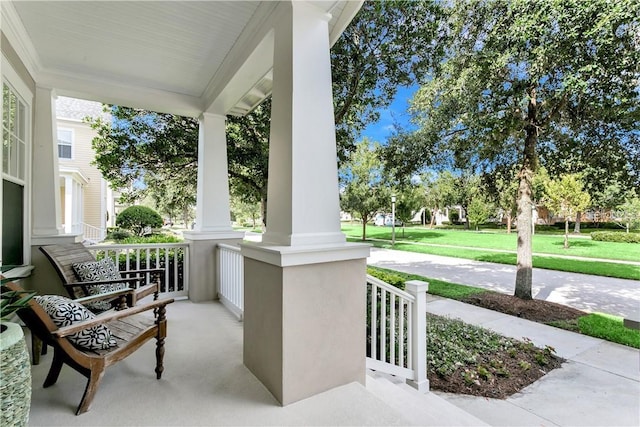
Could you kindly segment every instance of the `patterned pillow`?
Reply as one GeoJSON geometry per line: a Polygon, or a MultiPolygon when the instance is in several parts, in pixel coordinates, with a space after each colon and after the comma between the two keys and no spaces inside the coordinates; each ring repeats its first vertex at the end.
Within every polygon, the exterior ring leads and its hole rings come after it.
{"type": "MultiPolygon", "coordinates": [[[[85,282],[105,280],[112,280],[122,278],[116,266],[111,258],[103,258],[102,260],[79,263],[72,264],[73,268],[80,281],[85,282]]],[[[89,296],[101,294],[126,288],[128,287],[126,283],[110,283],[106,284],[100,284],[87,286],[89,296]]],[[[95,312],[101,312],[111,308],[111,304],[107,301],[98,301],[87,304],[88,308],[95,312]]],[[[76,295],[79,297],[82,295],[76,295]]]]}
{"type": "MultiPolygon", "coordinates": [[[[85,320],[94,319],[95,315],[80,304],[66,297],[55,295],[35,296],[36,301],[44,309],[58,327],[68,326],[85,320]]],[[[105,325],[97,325],[68,336],[68,339],[77,346],[93,350],[107,349],[116,345],[116,341],[112,336],[111,332],[105,325]]]]}

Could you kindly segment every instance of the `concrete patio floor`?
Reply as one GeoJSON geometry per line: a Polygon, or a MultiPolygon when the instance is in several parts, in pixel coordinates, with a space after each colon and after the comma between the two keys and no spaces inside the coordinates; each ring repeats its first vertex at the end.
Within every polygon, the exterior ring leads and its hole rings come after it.
{"type": "MultiPolygon", "coordinates": [[[[89,412],[75,417],[75,410],[83,393],[86,382],[85,378],[65,365],[57,383],[48,389],[43,389],[42,385],[51,362],[52,352],[42,357],[40,365],[33,367],[33,391],[29,426],[91,426],[122,425],[150,426],[169,425],[250,425],[254,426],[287,425],[483,425],[481,421],[432,393],[420,397],[428,410],[419,416],[401,416],[402,406],[389,405],[383,402],[412,400],[404,398],[389,398],[378,392],[384,385],[374,384],[373,391],[368,377],[368,386],[352,383],[282,408],[269,392],[242,364],[242,325],[218,302],[198,303],[182,300],[170,305],[167,310],[169,323],[163,378],[159,381],[155,379],[155,340],[150,342],[126,359],[108,368],[89,412]]],[[[399,386],[388,389],[402,391],[399,386]]]]}

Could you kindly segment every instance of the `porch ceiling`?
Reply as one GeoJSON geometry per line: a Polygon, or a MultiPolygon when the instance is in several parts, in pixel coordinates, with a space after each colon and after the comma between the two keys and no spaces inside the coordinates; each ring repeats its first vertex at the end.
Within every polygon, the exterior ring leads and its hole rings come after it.
{"type": "MultiPolygon", "coordinates": [[[[2,3],[2,30],[25,63],[37,84],[55,88],[58,94],[179,114],[196,115],[214,105],[217,113],[244,114],[271,92],[272,44],[268,43],[270,28],[269,22],[279,2],[265,1],[14,1],[2,3]]],[[[334,42],[360,7],[360,2],[330,1],[309,1],[331,15],[331,37],[334,42]]]]}

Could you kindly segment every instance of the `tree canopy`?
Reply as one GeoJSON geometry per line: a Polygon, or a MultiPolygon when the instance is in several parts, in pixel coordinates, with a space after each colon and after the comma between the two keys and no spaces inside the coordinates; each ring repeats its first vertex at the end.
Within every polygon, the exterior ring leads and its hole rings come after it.
{"type": "Polygon", "coordinates": [[[538,166],[538,153],[542,144],[553,147],[558,135],[588,135],[595,130],[601,131],[612,142],[616,135],[618,143],[637,140],[640,121],[638,67],[640,63],[639,30],[640,3],[635,1],[579,0],[474,0],[446,4],[438,44],[446,46],[443,59],[435,65],[432,78],[422,86],[413,98],[411,110],[419,130],[411,133],[401,133],[390,141],[384,160],[398,173],[410,173],[429,165],[474,165],[490,172],[500,165],[518,164],[518,260],[515,295],[530,300],[532,280],[531,226],[532,222],[532,177],[538,166]]]}
{"type": "MultiPolygon", "coordinates": [[[[366,125],[379,118],[379,110],[390,104],[399,86],[410,85],[423,80],[433,55],[427,52],[439,48],[431,42],[437,29],[437,6],[431,1],[385,0],[366,2],[331,50],[334,108],[339,159],[343,161],[354,148],[355,142],[366,125]]],[[[118,188],[132,188],[136,182],[138,191],[143,188],[158,195],[165,194],[164,187],[171,181],[179,184],[174,186],[194,193],[180,195],[180,203],[188,203],[195,199],[195,186],[183,186],[187,182],[196,183],[198,126],[197,119],[116,106],[110,108],[114,119],[111,123],[98,119],[92,120],[92,125],[99,133],[93,144],[96,154],[96,164],[108,181],[118,188]]],[[[231,193],[245,202],[261,203],[263,220],[267,212],[268,152],[271,104],[268,100],[245,117],[229,117],[227,127],[229,173],[231,193]]]]}

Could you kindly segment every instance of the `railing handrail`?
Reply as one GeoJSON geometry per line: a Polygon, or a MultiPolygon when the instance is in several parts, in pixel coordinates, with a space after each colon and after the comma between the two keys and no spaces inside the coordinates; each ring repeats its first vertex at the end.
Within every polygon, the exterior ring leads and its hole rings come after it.
{"type": "Polygon", "coordinates": [[[367,275],[367,282],[372,284],[387,291],[388,292],[393,294],[412,303],[415,301],[415,297],[412,295],[377,278],[371,275],[367,275]]]}
{"type": "Polygon", "coordinates": [[[219,248],[226,249],[237,252],[241,252],[241,248],[240,247],[236,245],[232,245],[221,243],[217,243],[217,245],[219,248]]]}
{"type": "Polygon", "coordinates": [[[89,247],[90,250],[117,249],[140,248],[162,248],[183,247],[187,247],[190,245],[185,242],[178,242],[176,243],[147,243],[125,244],[99,244],[89,247]]]}
{"type": "MultiPolygon", "coordinates": [[[[160,283],[160,294],[164,296],[179,297],[187,297],[189,292],[189,244],[184,242],[176,243],[150,243],[94,245],[87,246],[87,249],[97,257],[100,252],[106,256],[113,259],[119,271],[137,270],[141,268],[162,268],[160,283]]],[[[150,273],[145,273],[146,279],[150,279],[150,273]]]]}

